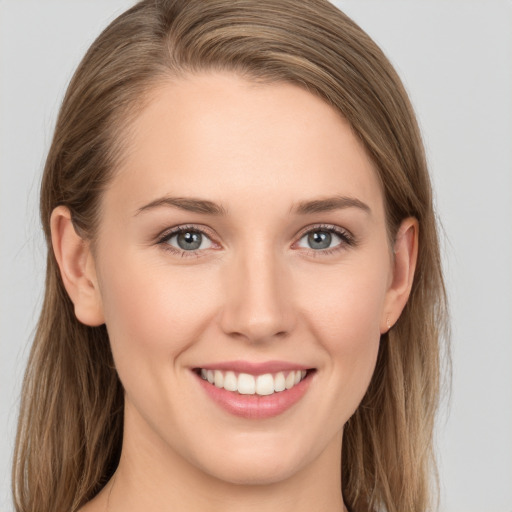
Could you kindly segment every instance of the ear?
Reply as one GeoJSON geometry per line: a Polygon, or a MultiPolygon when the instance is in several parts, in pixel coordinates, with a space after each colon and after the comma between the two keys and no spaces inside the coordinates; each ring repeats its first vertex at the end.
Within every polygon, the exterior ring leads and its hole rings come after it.
{"type": "Polygon", "coordinates": [[[381,334],[385,333],[395,324],[406,304],[410,294],[412,286],[417,262],[419,226],[418,221],[414,218],[407,218],[401,224],[396,237],[394,245],[394,255],[391,281],[386,296],[380,330],[381,334]]]}
{"type": "Polygon", "coordinates": [[[98,326],[104,324],[104,319],[101,298],[97,280],[94,260],[90,248],[90,243],[79,236],[76,231],[71,220],[70,210],[62,205],[53,210],[51,217],[51,230],[53,250],[59,267],[64,286],[74,306],[76,318],[82,323],[91,326],[98,326]]]}

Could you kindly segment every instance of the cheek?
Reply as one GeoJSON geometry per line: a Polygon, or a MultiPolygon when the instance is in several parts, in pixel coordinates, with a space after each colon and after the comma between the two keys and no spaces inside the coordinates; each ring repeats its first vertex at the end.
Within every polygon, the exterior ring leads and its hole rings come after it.
{"type": "Polygon", "coordinates": [[[322,273],[316,273],[308,282],[303,284],[303,295],[302,302],[309,313],[312,324],[317,326],[325,334],[321,337],[334,342],[340,342],[345,339],[350,340],[364,339],[363,332],[376,338],[380,336],[380,321],[386,298],[388,275],[387,267],[367,266],[363,261],[330,269],[322,273]]]}
{"type": "Polygon", "coordinates": [[[200,273],[186,272],[171,269],[148,258],[142,259],[137,255],[126,254],[123,258],[105,262],[100,283],[105,319],[116,364],[122,379],[123,372],[130,371],[135,368],[137,374],[142,374],[145,368],[153,371],[162,366],[162,361],[172,363],[176,357],[197,339],[204,319],[208,317],[208,308],[211,303],[208,299],[208,290],[200,273]]]}
{"type": "MultiPolygon", "coordinates": [[[[315,282],[318,290],[321,284],[324,293],[308,294],[308,306],[304,313],[315,338],[327,356],[332,385],[340,388],[339,397],[343,397],[345,410],[352,414],[366,391],[374,371],[380,342],[380,322],[385,302],[388,275],[386,267],[378,268],[347,266],[321,278],[317,274],[315,282]]],[[[306,303],[306,294],[302,302],[306,303]]]]}

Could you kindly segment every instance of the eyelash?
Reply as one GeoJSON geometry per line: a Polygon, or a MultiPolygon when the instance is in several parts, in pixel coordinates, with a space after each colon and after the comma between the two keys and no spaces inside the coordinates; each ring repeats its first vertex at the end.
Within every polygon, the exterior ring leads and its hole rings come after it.
{"type": "MultiPolygon", "coordinates": [[[[339,237],[341,241],[339,244],[331,248],[315,250],[316,249],[306,249],[307,253],[313,257],[326,256],[336,253],[349,247],[355,247],[357,243],[353,235],[347,230],[331,225],[321,224],[313,226],[302,231],[298,239],[299,241],[308,234],[314,232],[327,232],[335,235],[339,237]]],[[[182,257],[200,257],[204,249],[199,249],[188,251],[178,249],[168,243],[171,238],[182,233],[189,232],[200,233],[211,240],[214,238],[203,228],[191,225],[183,225],[161,234],[157,240],[157,244],[162,246],[163,249],[169,251],[182,257]]]]}

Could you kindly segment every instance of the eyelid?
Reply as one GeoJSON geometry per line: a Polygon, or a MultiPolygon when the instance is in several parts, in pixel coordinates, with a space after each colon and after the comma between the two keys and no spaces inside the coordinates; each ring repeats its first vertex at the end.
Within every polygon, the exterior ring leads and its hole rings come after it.
{"type": "Polygon", "coordinates": [[[216,237],[211,230],[205,226],[201,225],[189,224],[181,224],[171,228],[167,228],[156,236],[157,243],[163,242],[167,240],[174,235],[188,230],[192,231],[196,231],[207,236],[211,239],[216,237]]]}
{"type": "Polygon", "coordinates": [[[322,223],[310,225],[304,228],[297,234],[297,238],[302,238],[306,234],[312,231],[319,230],[319,231],[323,230],[332,232],[346,238],[350,239],[354,238],[353,234],[348,230],[339,226],[331,224],[325,224],[322,223]]]}

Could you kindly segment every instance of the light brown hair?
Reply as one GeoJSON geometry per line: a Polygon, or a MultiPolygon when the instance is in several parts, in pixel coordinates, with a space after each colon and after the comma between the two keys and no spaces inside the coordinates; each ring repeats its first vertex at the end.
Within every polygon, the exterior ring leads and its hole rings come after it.
{"type": "Polygon", "coordinates": [[[350,19],[325,0],[143,0],[112,22],[91,46],[70,83],[60,113],[46,163],[41,190],[41,217],[48,247],[46,285],[44,302],[24,381],[13,469],[13,489],[16,512],[74,511],[98,493],[115,471],[121,451],[123,422],[123,390],[115,370],[105,326],[89,327],[77,322],[71,301],[65,291],[51,246],[50,215],[59,204],[69,207],[77,233],[92,241],[101,215],[100,198],[125,153],[126,127],[144,104],[150,90],[159,82],[183,74],[214,70],[232,71],[251,80],[294,83],[323,98],[349,121],[377,167],[384,195],[389,235],[392,242],[401,220],[412,216],[419,220],[419,256],[410,299],[395,326],[382,336],[376,369],[366,395],[344,429],[342,464],[344,500],[352,512],[384,510],[390,512],[425,511],[432,505],[433,445],[434,418],[439,398],[441,335],[445,332],[447,313],[432,192],[422,142],[411,104],[397,74],[376,44],[350,19]]]}

